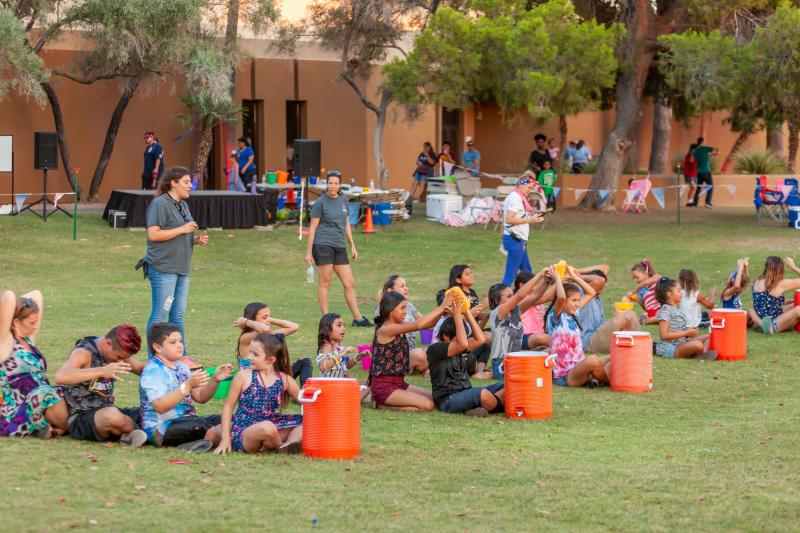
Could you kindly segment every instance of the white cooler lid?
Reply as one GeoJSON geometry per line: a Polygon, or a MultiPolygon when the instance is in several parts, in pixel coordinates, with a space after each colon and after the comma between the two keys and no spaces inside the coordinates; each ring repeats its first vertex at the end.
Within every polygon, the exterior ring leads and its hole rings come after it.
{"type": "Polygon", "coordinates": [[[506,357],[547,357],[551,355],[551,354],[547,352],[537,351],[520,351],[518,352],[512,352],[506,355],[506,357]]]}

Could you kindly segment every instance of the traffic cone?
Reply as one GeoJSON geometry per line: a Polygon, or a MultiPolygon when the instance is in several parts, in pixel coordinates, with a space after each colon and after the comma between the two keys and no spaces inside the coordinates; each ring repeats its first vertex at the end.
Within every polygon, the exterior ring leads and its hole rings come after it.
{"type": "Polygon", "coordinates": [[[362,232],[366,234],[370,234],[375,233],[373,222],[372,211],[371,207],[368,206],[366,212],[365,216],[365,220],[362,232]]]}

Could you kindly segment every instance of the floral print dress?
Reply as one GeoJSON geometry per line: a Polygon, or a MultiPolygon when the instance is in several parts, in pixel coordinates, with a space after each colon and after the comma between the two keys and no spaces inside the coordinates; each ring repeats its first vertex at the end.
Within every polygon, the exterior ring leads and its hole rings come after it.
{"type": "Polygon", "coordinates": [[[61,389],[50,384],[46,376],[47,363],[44,357],[27,337],[25,341],[30,347],[30,351],[15,338],[13,342],[11,354],[4,362],[0,363],[0,386],[2,390],[2,405],[0,405],[0,436],[28,436],[47,427],[45,411],[63,399],[61,389]]]}
{"type": "Polygon", "coordinates": [[[231,440],[233,449],[239,451],[244,450],[242,438],[244,431],[249,427],[257,423],[268,421],[274,424],[276,428],[281,429],[293,428],[302,425],[302,415],[281,414],[281,409],[285,389],[282,376],[278,375],[273,383],[268,387],[264,386],[258,372],[252,371],[251,383],[241,394],[238,401],[238,406],[233,418],[231,428],[231,440]]]}

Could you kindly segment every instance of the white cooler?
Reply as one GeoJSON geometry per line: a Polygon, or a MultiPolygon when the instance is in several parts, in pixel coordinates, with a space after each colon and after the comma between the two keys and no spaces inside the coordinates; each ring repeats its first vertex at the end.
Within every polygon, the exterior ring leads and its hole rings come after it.
{"type": "Polygon", "coordinates": [[[427,195],[426,210],[426,218],[431,220],[442,221],[448,213],[461,211],[463,207],[463,199],[461,195],[439,194],[427,195]]]}

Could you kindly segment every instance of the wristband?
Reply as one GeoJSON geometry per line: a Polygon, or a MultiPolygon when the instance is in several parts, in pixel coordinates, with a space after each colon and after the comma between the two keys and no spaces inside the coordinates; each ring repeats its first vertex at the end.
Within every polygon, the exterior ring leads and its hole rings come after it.
{"type": "Polygon", "coordinates": [[[185,382],[180,385],[179,390],[183,395],[186,395],[187,393],[187,383],[185,382]]]}

